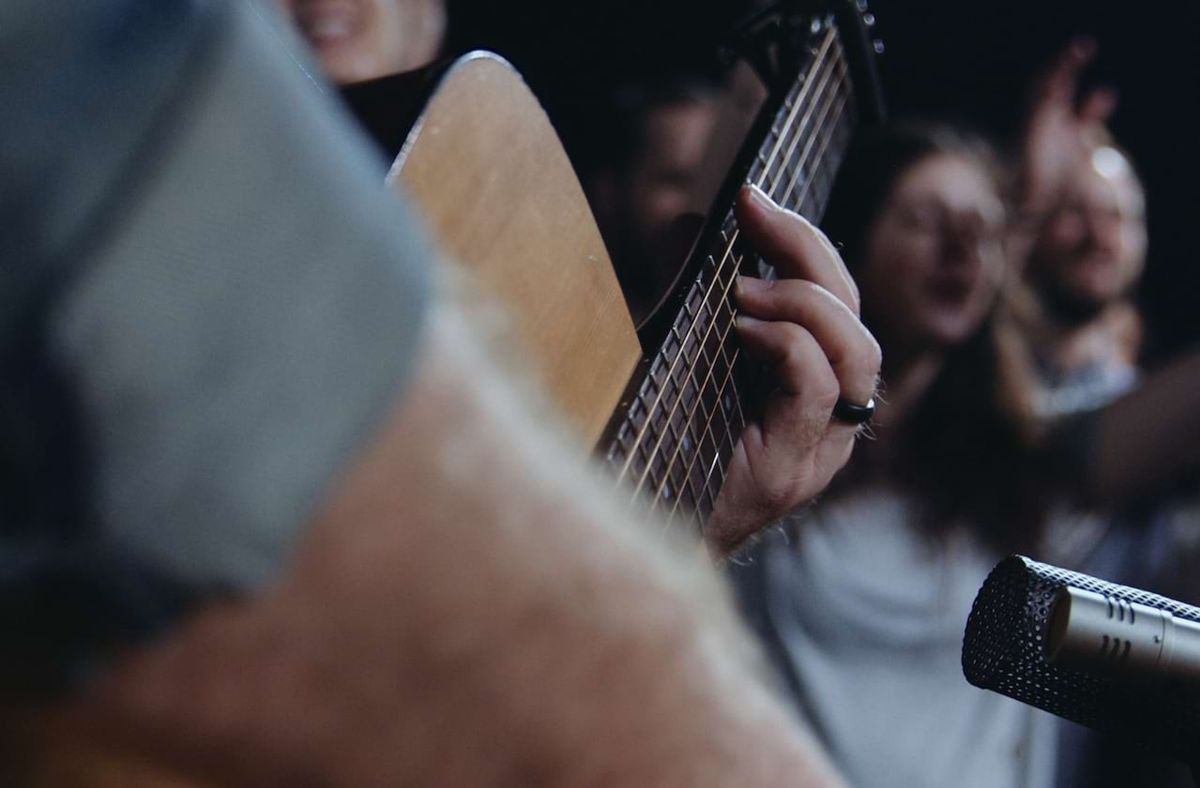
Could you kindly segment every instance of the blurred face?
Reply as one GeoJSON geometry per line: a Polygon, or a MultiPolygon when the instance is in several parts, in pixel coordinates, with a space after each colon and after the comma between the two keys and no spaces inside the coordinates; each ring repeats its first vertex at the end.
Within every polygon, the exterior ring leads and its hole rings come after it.
{"type": "Polygon", "coordinates": [[[343,84],[371,79],[424,66],[435,57],[441,45],[445,21],[443,0],[279,0],[310,45],[332,81],[343,84]]]}
{"type": "Polygon", "coordinates": [[[1147,243],[1142,192],[1128,163],[1120,153],[1110,148],[1100,148],[1072,177],[1062,203],[1048,219],[1033,250],[1030,275],[1048,303],[1061,317],[1087,319],[1125,295],[1141,274],[1147,243]]]}
{"type": "Polygon", "coordinates": [[[940,153],[919,161],[900,177],[867,239],[860,281],[865,313],[887,347],[915,351],[947,349],[965,341],[978,329],[992,305],[1004,268],[1001,241],[1005,212],[993,181],[983,167],[968,157],[940,153]]]}
{"type": "Polygon", "coordinates": [[[647,112],[642,120],[640,148],[627,169],[610,170],[594,175],[589,189],[599,224],[609,246],[623,287],[636,314],[653,305],[664,288],[671,283],[699,227],[693,217],[704,212],[708,204],[699,197],[698,173],[702,173],[716,118],[713,104],[706,100],[685,100],[662,105],[647,112]]]}
{"type": "Polygon", "coordinates": [[[638,235],[640,240],[650,242],[679,216],[690,211],[703,210],[697,203],[695,182],[707,151],[715,121],[715,111],[710,103],[699,101],[667,105],[650,111],[646,117],[642,152],[630,175],[627,199],[631,207],[631,214],[639,224],[638,235]]]}

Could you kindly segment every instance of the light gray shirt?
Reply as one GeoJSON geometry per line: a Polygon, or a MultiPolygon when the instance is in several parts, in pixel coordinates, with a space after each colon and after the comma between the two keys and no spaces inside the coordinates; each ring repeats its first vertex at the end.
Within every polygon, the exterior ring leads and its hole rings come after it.
{"type": "Polygon", "coordinates": [[[962,528],[937,542],[916,529],[914,504],[907,496],[885,487],[868,487],[846,497],[822,503],[789,526],[795,535],[785,540],[782,533],[767,541],[735,576],[743,606],[805,717],[853,785],[863,788],[1041,788],[1053,785],[1055,740],[1052,717],[1000,695],[969,686],[961,670],[961,647],[964,629],[976,593],[999,557],[983,547],[962,528]]]}

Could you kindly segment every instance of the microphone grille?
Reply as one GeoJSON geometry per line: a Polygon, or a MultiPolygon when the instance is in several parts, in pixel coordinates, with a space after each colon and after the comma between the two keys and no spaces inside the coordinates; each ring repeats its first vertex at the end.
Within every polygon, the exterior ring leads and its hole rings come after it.
{"type": "Polygon", "coordinates": [[[1050,665],[1043,656],[1051,607],[1057,589],[1067,585],[1110,597],[1115,603],[1137,603],[1168,611],[1177,617],[1200,622],[1200,609],[1140,590],[1118,585],[1014,555],[1003,560],[993,569],[976,597],[965,631],[962,656],[963,672],[970,684],[992,690],[1089,727],[1169,753],[1190,762],[1200,753],[1200,699],[1194,693],[1150,687],[1130,687],[1128,683],[1050,665]]]}

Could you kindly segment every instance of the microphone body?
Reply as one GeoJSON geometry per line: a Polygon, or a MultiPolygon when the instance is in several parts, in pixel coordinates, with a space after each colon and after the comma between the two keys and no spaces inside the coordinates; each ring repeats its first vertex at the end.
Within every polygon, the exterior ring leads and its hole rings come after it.
{"type": "Polygon", "coordinates": [[[1115,680],[1155,686],[1165,683],[1193,686],[1200,684],[1200,623],[1177,617],[1167,610],[1064,584],[1056,592],[1048,620],[1045,653],[1049,664],[1099,676],[1110,676],[1115,680]]]}
{"type": "Polygon", "coordinates": [[[989,689],[1108,734],[1122,743],[1164,752],[1192,764],[1200,755],[1200,609],[1174,600],[1030,560],[1021,556],[1010,556],[995,567],[978,594],[967,623],[962,656],[964,675],[974,686],[989,689]]]}

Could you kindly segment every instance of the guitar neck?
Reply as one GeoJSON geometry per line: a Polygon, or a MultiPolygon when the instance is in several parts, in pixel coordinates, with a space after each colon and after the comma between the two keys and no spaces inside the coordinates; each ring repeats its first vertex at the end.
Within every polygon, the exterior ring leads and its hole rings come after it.
{"type": "Polygon", "coordinates": [[[737,275],[774,276],[773,271],[743,246],[733,211],[733,198],[742,183],[754,183],[784,207],[817,222],[823,212],[838,167],[857,119],[856,97],[851,85],[851,68],[835,22],[826,19],[814,24],[805,62],[765,108],[712,215],[711,221],[673,303],[670,325],[656,352],[645,360],[615,421],[603,456],[636,498],[646,500],[671,521],[702,527],[713,510],[740,435],[757,408],[758,369],[742,353],[733,330],[736,312],[731,296],[737,275]]]}

